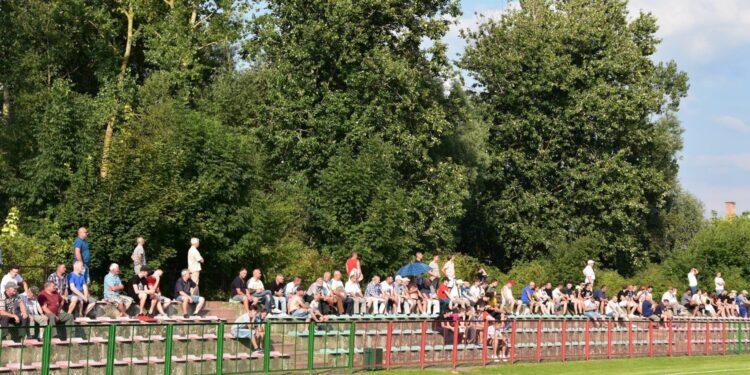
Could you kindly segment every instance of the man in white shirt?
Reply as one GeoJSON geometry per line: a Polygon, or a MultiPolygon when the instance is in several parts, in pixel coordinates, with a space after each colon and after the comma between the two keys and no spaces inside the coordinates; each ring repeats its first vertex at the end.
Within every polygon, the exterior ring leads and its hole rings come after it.
{"type": "Polygon", "coordinates": [[[429,272],[432,283],[434,285],[439,278],[440,276],[439,263],[439,256],[434,254],[432,262],[429,263],[429,267],[432,269],[429,272]]]}
{"type": "Polygon", "coordinates": [[[347,311],[347,315],[364,313],[367,311],[366,304],[366,300],[363,295],[359,282],[359,278],[353,277],[348,280],[345,285],[344,290],[347,298],[351,300],[352,311],[347,311]]]}
{"type": "Polygon", "coordinates": [[[449,254],[448,259],[448,260],[444,265],[442,269],[443,272],[446,278],[450,280],[454,280],[455,278],[455,273],[454,256],[449,254]]]}
{"type": "Polygon", "coordinates": [[[251,277],[247,283],[247,288],[252,297],[258,298],[260,302],[264,304],[266,310],[269,314],[272,310],[272,294],[270,291],[266,290],[261,280],[262,274],[259,269],[254,269],[251,277]]]}
{"type": "Polygon", "coordinates": [[[380,284],[380,288],[382,297],[385,301],[385,310],[386,312],[390,311],[390,313],[396,313],[397,309],[396,307],[398,304],[398,298],[394,292],[393,283],[393,277],[387,276],[385,280],[380,284]]]}
{"type": "Polygon", "coordinates": [[[135,274],[139,274],[141,267],[145,266],[146,264],[145,250],[144,249],[145,241],[144,237],[137,237],[137,246],[135,247],[131,257],[134,263],[134,268],[135,274]]]}
{"type": "Polygon", "coordinates": [[[6,284],[10,282],[16,283],[19,287],[22,286],[25,293],[28,289],[28,286],[22,277],[19,272],[19,268],[15,266],[11,266],[9,272],[4,276],[0,282],[0,294],[4,293],[6,284]]]}
{"type": "Polygon", "coordinates": [[[698,269],[696,268],[691,268],[691,269],[687,275],[688,280],[688,284],[690,288],[693,295],[696,294],[698,284],[696,275],[698,274],[698,269]]]}
{"type": "Polygon", "coordinates": [[[295,277],[293,281],[289,282],[285,287],[284,289],[284,293],[287,299],[288,300],[289,300],[294,296],[296,295],[296,292],[300,285],[301,285],[301,281],[302,281],[300,277],[295,277]]]}
{"type": "Polygon", "coordinates": [[[714,280],[715,284],[715,290],[717,295],[721,295],[721,294],[724,290],[725,283],[722,277],[722,276],[721,272],[717,272],[714,280]]]}
{"type": "Polygon", "coordinates": [[[595,271],[594,273],[593,267],[595,262],[592,260],[588,260],[586,267],[583,269],[583,273],[585,277],[584,283],[588,283],[589,284],[593,287],[595,279],[595,271]]]}
{"type": "Polygon", "coordinates": [[[202,264],[204,261],[198,249],[200,242],[198,238],[191,238],[191,246],[188,251],[187,258],[188,271],[190,272],[190,277],[195,284],[199,286],[199,279],[200,273],[202,269],[202,264]]]}

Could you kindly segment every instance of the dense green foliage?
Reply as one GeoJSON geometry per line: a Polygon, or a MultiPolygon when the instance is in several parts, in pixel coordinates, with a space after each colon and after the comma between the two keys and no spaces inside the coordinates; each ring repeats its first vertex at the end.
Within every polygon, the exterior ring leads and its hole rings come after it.
{"type": "MultiPolygon", "coordinates": [[[[184,264],[190,237],[201,237],[208,283],[223,284],[242,266],[311,277],[342,262],[353,249],[360,253],[367,273],[392,271],[419,250],[429,254],[459,253],[458,272],[470,278],[481,260],[494,277],[577,279],[584,261],[590,257],[627,276],[658,273],[667,266],[648,266],[676,257],[671,270],[686,266],[685,252],[698,246],[690,240],[703,224],[701,203],[676,185],[677,153],[681,147],[681,129],[674,114],[687,88],[686,76],[673,63],[657,64],[651,58],[656,46],[656,19],[645,13],[629,21],[622,1],[524,1],[520,7],[466,35],[470,43],[459,65],[478,82],[475,88],[467,90],[442,41],[460,7],[454,0],[270,0],[266,1],[12,0],[0,2],[0,128],[0,215],[12,214],[18,235],[1,237],[4,252],[20,262],[52,262],[66,255],[77,227],[89,226],[96,278],[110,261],[128,264],[135,237],[145,235],[150,264],[166,268],[172,277],[184,264]]],[[[623,278],[611,270],[602,274],[616,282],[623,278]]]]}

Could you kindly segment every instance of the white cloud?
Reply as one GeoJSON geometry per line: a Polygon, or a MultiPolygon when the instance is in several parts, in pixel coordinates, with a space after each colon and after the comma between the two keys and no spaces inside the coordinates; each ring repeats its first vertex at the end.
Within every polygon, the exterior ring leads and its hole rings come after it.
{"type": "Polygon", "coordinates": [[[650,12],[657,17],[660,28],[658,35],[664,39],[667,48],[696,62],[705,63],[718,58],[730,49],[750,44],[750,8],[747,0],[724,0],[720,1],[712,0],[631,0],[629,4],[631,15],[636,15],[641,10],[650,12]]]}
{"type": "Polygon", "coordinates": [[[722,127],[742,133],[750,133],[750,127],[747,123],[740,119],[732,116],[721,116],[714,119],[715,123],[722,127]]]}

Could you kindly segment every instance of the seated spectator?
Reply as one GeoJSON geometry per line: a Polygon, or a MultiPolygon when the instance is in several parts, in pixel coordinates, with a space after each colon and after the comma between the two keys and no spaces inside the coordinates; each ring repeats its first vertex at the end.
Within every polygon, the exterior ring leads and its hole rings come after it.
{"type": "Polygon", "coordinates": [[[302,289],[297,289],[294,295],[287,301],[288,311],[290,316],[306,319],[306,322],[314,321],[318,323],[328,321],[327,317],[316,311],[311,310],[309,305],[305,303],[303,296],[306,292],[302,289]]]}
{"type": "Polygon", "coordinates": [[[748,299],[748,293],[746,290],[742,290],[740,294],[736,296],[735,301],[736,305],[738,306],[739,316],[743,318],[746,318],[748,314],[747,313],[748,306],[750,306],[750,302],[748,299]]]}
{"type": "Polygon", "coordinates": [[[385,300],[383,297],[381,287],[380,279],[377,275],[372,277],[371,282],[367,285],[364,296],[365,296],[367,306],[372,308],[372,314],[383,314],[385,310],[385,300]]]}
{"type": "Polygon", "coordinates": [[[250,312],[250,305],[252,300],[252,304],[256,303],[258,299],[253,299],[250,295],[247,290],[247,281],[246,283],[247,269],[243,267],[239,272],[237,277],[233,280],[230,286],[231,300],[234,301],[241,302],[243,305],[246,313],[250,312]]]}
{"type": "Polygon", "coordinates": [[[15,282],[17,286],[22,287],[24,293],[28,288],[28,286],[19,272],[19,268],[16,266],[10,266],[9,271],[6,275],[5,274],[0,282],[0,294],[4,293],[5,285],[10,282],[15,282]]]}
{"type": "Polygon", "coordinates": [[[432,283],[432,278],[423,279],[423,283],[419,290],[420,292],[420,296],[422,300],[422,304],[424,308],[424,313],[434,315],[438,315],[440,308],[440,303],[438,299],[435,287],[432,283]]]}
{"type": "Polygon", "coordinates": [[[482,286],[482,282],[480,279],[476,279],[469,289],[466,297],[469,301],[472,306],[476,306],[476,305],[482,298],[485,292],[482,286]]]}
{"type": "Polygon", "coordinates": [[[284,291],[285,286],[284,281],[284,276],[281,274],[277,274],[275,280],[268,285],[268,291],[271,292],[272,302],[272,308],[271,312],[275,314],[286,313],[287,308],[286,306],[287,300],[284,291]]]}
{"type": "Polygon", "coordinates": [[[295,277],[293,281],[288,283],[285,287],[284,290],[285,297],[287,298],[287,301],[292,298],[296,294],[297,290],[301,284],[302,280],[300,277],[295,277]]]}
{"type": "Polygon", "coordinates": [[[346,295],[345,306],[346,314],[350,316],[354,314],[364,314],[367,310],[367,303],[359,283],[359,276],[355,271],[352,276],[346,283],[344,291],[346,295]]]}
{"type": "Polygon", "coordinates": [[[57,292],[53,282],[47,281],[44,286],[44,290],[38,295],[38,303],[47,318],[48,323],[48,327],[57,326],[57,333],[56,337],[61,340],[67,340],[71,335],[71,326],[73,323],[73,316],[62,309],[63,299],[57,292]]]}
{"type": "Polygon", "coordinates": [[[676,289],[670,286],[667,291],[663,294],[661,300],[669,302],[665,305],[672,310],[673,315],[681,315],[685,312],[685,308],[677,299],[676,293],[676,289]]]}
{"type": "Polygon", "coordinates": [[[148,288],[150,291],[151,303],[149,309],[149,315],[153,316],[155,308],[158,312],[159,316],[166,317],[167,315],[165,311],[171,303],[172,300],[162,295],[160,291],[160,281],[163,274],[163,270],[157,269],[146,278],[148,288]]]}
{"type": "Polygon", "coordinates": [[[607,301],[605,309],[605,315],[611,318],[616,321],[617,320],[621,320],[628,321],[629,319],[627,312],[622,308],[618,302],[618,297],[615,295],[607,301]]]}
{"type": "Polygon", "coordinates": [[[689,313],[692,313],[694,309],[693,307],[692,300],[692,292],[690,288],[687,288],[683,294],[682,295],[680,303],[682,304],[689,313]]]}
{"type": "MultiPolygon", "coordinates": [[[[21,338],[25,336],[24,327],[28,325],[28,313],[18,294],[18,286],[14,281],[8,281],[5,285],[4,291],[0,294],[0,327],[5,328],[12,326],[9,330],[11,338],[14,342],[20,342],[21,338]]],[[[3,335],[8,331],[2,330],[3,335]]]]}
{"type": "Polygon", "coordinates": [[[189,270],[183,269],[181,273],[181,277],[176,282],[174,290],[175,290],[175,301],[181,303],[185,319],[189,317],[188,310],[188,304],[195,304],[195,309],[192,315],[197,317],[205,302],[204,298],[196,294],[197,285],[191,278],[191,274],[189,270]]]}
{"type": "Polygon", "coordinates": [[[730,293],[724,290],[720,297],[723,301],[725,305],[725,309],[728,317],[735,317],[739,316],[739,311],[738,307],[735,303],[737,293],[733,289],[730,293]]]}
{"type": "Polygon", "coordinates": [[[705,310],[705,306],[703,303],[702,293],[701,289],[695,288],[696,290],[692,295],[690,301],[691,310],[693,314],[693,316],[697,316],[702,315],[705,310]]]}
{"type": "Polygon", "coordinates": [[[385,311],[392,314],[397,313],[398,297],[395,293],[393,285],[394,281],[393,277],[387,276],[386,278],[380,285],[381,292],[384,300],[385,307],[385,311]]]}
{"type": "Polygon", "coordinates": [[[531,312],[533,307],[532,303],[535,301],[533,296],[535,292],[536,287],[534,282],[532,280],[522,291],[521,296],[521,300],[524,310],[531,312]]]}
{"type": "Polygon", "coordinates": [[[147,277],[150,270],[145,266],[143,266],[138,270],[141,271],[128,281],[127,292],[128,296],[138,303],[139,312],[138,312],[137,316],[147,316],[146,311],[146,304],[151,298],[152,292],[148,287],[147,277]]]}
{"type": "Polygon", "coordinates": [[[659,317],[653,317],[654,313],[654,308],[652,299],[650,295],[644,295],[641,304],[641,316],[648,319],[653,320],[659,320],[659,317]]]}
{"type": "Polygon", "coordinates": [[[409,309],[405,312],[408,314],[414,313],[418,313],[423,314],[425,310],[425,306],[423,302],[423,298],[419,289],[417,285],[417,280],[410,280],[406,278],[406,288],[407,302],[403,303],[406,307],[408,301],[409,309]]]}
{"type": "Polygon", "coordinates": [[[673,320],[673,316],[669,309],[669,300],[662,300],[654,309],[654,316],[658,317],[658,319],[651,319],[655,321],[661,321],[665,328],[667,323],[673,320]]]}
{"type": "MultiPolygon", "coordinates": [[[[454,339],[454,335],[457,334],[457,329],[455,322],[454,317],[458,317],[458,314],[454,314],[451,310],[446,310],[443,314],[438,331],[444,338],[444,345],[453,345],[454,339]]],[[[448,277],[444,280],[449,281],[448,277]]]]}
{"type": "Polygon", "coordinates": [[[127,311],[133,302],[133,299],[126,295],[123,295],[122,292],[125,288],[119,276],[120,271],[119,267],[116,263],[112,263],[109,268],[110,272],[104,277],[103,290],[104,300],[118,309],[120,313],[120,317],[127,317],[127,311]]]}
{"type": "Polygon", "coordinates": [[[38,302],[37,297],[39,295],[39,291],[37,287],[33,286],[24,294],[21,294],[20,297],[26,308],[29,318],[29,324],[34,326],[34,330],[33,337],[40,340],[43,338],[41,332],[41,327],[46,327],[48,324],[48,318],[43,312],[41,307],[38,302]]]}
{"type": "Polygon", "coordinates": [[[331,283],[332,281],[330,272],[325,272],[321,283],[319,283],[320,287],[318,300],[319,304],[311,303],[311,307],[319,308],[324,315],[327,315],[332,313],[341,314],[345,312],[343,305],[343,301],[340,294],[339,294],[332,288],[331,283]]]}
{"type": "Polygon", "coordinates": [[[465,309],[470,305],[469,300],[464,297],[464,282],[461,280],[452,279],[452,286],[449,293],[450,299],[449,308],[452,309],[462,308],[465,309]]]}
{"type": "Polygon", "coordinates": [[[261,302],[267,311],[272,311],[272,303],[271,292],[266,290],[261,280],[262,274],[260,269],[254,269],[252,273],[252,277],[248,280],[247,285],[248,293],[253,297],[258,299],[260,304],[261,302]]]}
{"type": "Polygon", "coordinates": [[[597,325],[596,322],[599,320],[604,321],[605,319],[599,313],[599,303],[593,299],[593,296],[586,296],[584,302],[585,306],[584,315],[590,319],[595,322],[595,326],[597,325]]]}
{"type": "Polygon", "coordinates": [[[438,287],[437,292],[437,297],[439,301],[440,311],[440,316],[442,316],[449,310],[449,306],[451,301],[450,296],[450,286],[452,282],[449,278],[445,277],[438,287]]]}
{"type": "Polygon", "coordinates": [[[82,262],[76,261],[73,266],[73,271],[68,276],[67,284],[69,289],[69,299],[70,301],[67,312],[73,316],[77,306],[78,316],[88,316],[96,305],[96,300],[90,294],[84,273],[83,275],[84,266],[82,262]]]}
{"type": "Polygon", "coordinates": [[[558,284],[556,288],[552,292],[553,313],[557,313],[559,311],[562,315],[566,315],[568,311],[568,297],[563,291],[563,284],[558,284]]]}
{"type": "Polygon", "coordinates": [[[497,362],[501,360],[507,362],[507,341],[503,328],[505,321],[501,320],[495,320],[488,328],[488,339],[493,351],[493,356],[492,354],[493,361],[497,362]]]}
{"type": "MultiPolygon", "coordinates": [[[[65,303],[70,302],[69,289],[69,285],[68,276],[66,273],[66,265],[63,263],[57,263],[55,272],[54,272],[48,276],[47,281],[52,281],[55,285],[55,289],[60,296],[64,299],[65,303]]],[[[35,294],[38,295],[38,293],[35,294]]]]}
{"type": "Polygon", "coordinates": [[[535,302],[534,305],[534,312],[540,313],[545,315],[550,313],[550,301],[551,297],[547,294],[544,288],[538,288],[534,293],[533,297],[535,302]]]}
{"type": "Polygon", "coordinates": [[[600,313],[604,313],[606,311],[604,311],[608,302],[606,293],[608,289],[606,285],[602,285],[602,286],[596,289],[593,293],[593,297],[595,301],[599,302],[600,306],[600,313]]]}
{"type": "Polygon", "coordinates": [[[408,306],[408,297],[406,291],[406,287],[403,278],[397,274],[393,286],[393,294],[395,298],[395,313],[398,314],[404,313],[405,315],[410,310],[410,306],[408,306]]]}
{"type": "Polygon", "coordinates": [[[254,353],[261,353],[263,350],[261,343],[262,343],[265,335],[265,331],[263,323],[263,313],[258,311],[258,307],[254,305],[250,309],[248,326],[252,330],[251,341],[254,353]]]}

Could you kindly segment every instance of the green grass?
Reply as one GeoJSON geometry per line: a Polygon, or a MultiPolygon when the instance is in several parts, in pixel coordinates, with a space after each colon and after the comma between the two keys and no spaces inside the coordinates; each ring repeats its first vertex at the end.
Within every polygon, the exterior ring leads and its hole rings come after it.
{"type": "Polygon", "coordinates": [[[659,375],[663,374],[684,375],[718,374],[725,375],[750,373],[750,355],[729,355],[725,356],[693,357],[672,357],[580,361],[561,363],[524,364],[506,365],[490,365],[486,368],[463,368],[444,370],[437,369],[392,371],[378,373],[385,375],[389,374],[396,375],[418,374],[423,375],[444,375],[454,373],[470,375],[585,375],[659,375]]]}

